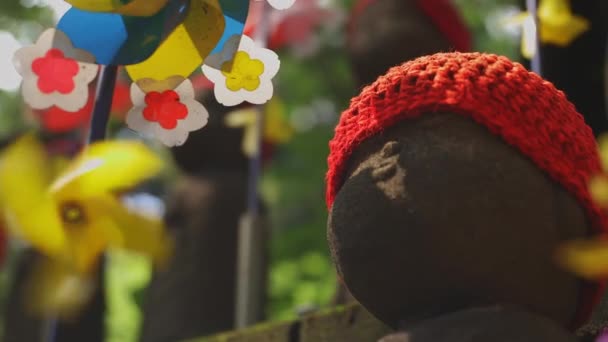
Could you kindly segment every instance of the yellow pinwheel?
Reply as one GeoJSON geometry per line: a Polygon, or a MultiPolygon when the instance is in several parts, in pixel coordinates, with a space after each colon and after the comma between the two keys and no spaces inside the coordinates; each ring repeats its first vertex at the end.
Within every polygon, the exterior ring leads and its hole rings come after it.
{"type": "Polygon", "coordinates": [[[536,51],[536,34],[539,33],[539,40],[544,43],[553,44],[562,47],[567,46],[583,33],[588,30],[590,26],[589,21],[582,17],[574,14],[571,9],[569,4],[569,0],[540,0],[537,11],[538,23],[538,31],[534,19],[529,12],[523,12],[517,15],[511,20],[507,21],[508,24],[513,23],[520,25],[522,28],[522,33],[521,50],[524,57],[529,59],[533,57],[536,51]]]}
{"type": "MultiPolygon", "coordinates": [[[[590,279],[598,279],[608,277],[608,241],[604,237],[599,239],[581,240],[568,243],[561,247],[558,253],[558,260],[560,264],[572,272],[582,277],[590,279]]],[[[605,210],[608,209],[608,179],[605,174],[601,174],[592,178],[589,184],[589,189],[592,198],[598,206],[605,210]]],[[[600,160],[605,173],[608,169],[608,135],[603,135],[598,139],[600,160]]]]}
{"type": "Polygon", "coordinates": [[[540,39],[542,42],[554,44],[563,47],[567,46],[585,31],[589,29],[590,24],[585,18],[573,14],[569,5],[568,0],[541,0],[538,9],[537,14],[539,22],[540,39]]]}
{"type": "Polygon", "coordinates": [[[159,264],[168,258],[171,245],[160,218],[148,217],[128,210],[121,201],[121,195],[143,181],[152,177],[160,171],[162,163],[143,143],[126,141],[101,142],[90,145],[68,165],[59,177],[54,179],[50,160],[43,147],[33,135],[26,135],[7,148],[0,156],[0,202],[9,232],[27,242],[47,258],[33,278],[37,291],[31,294],[36,300],[37,309],[46,313],[52,312],[60,316],[71,313],[82,302],[76,294],[66,295],[71,287],[86,288],[85,284],[90,284],[100,257],[106,249],[115,247],[129,249],[146,255],[159,264]]]}
{"type": "MultiPolygon", "coordinates": [[[[284,105],[278,97],[273,97],[264,108],[264,120],[263,141],[273,144],[280,144],[288,142],[294,134],[294,130],[285,117],[285,110],[284,105]]],[[[245,129],[242,145],[242,149],[244,154],[250,157],[257,153],[256,149],[258,136],[255,124],[257,115],[255,106],[243,109],[233,111],[226,115],[225,122],[228,127],[241,127],[245,129]]]]}

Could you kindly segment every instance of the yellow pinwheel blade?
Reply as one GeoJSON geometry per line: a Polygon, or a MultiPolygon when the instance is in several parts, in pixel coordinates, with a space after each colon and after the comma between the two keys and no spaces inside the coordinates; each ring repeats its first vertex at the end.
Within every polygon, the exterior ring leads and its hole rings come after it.
{"type": "Polygon", "coordinates": [[[107,236],[108,238],[109,247],[120,248],[132,251],[143,255],[152,259],[157,266],[163,266],[169,257],[172,250],[173,244],[171,239],[167,233],[163,222],[161,218],[147,216],[130,210],[121,202],[115,198],[110,196],[96,198],[90,202],[98,211],[103,212],[106,216],[112,220],[112,225],[100,225],[100,234],[107,236]],[[110,226],[112,231],[107,231],[110,226]]]}
{"type": "Polygon", "coordinates": [[[57,206],[52,197],[47,194],[45,199],[37,206],[33,206],[30,210],[21,212],[8,212],[8,217],[7,224],[11,226],[10,231],[16,236],[26,241],[45,254],[51,256],[58,256],[64,253],[67,243],[62,221],[59,215],[57,206]]]}
{"type": "Polygon", "coordinates": [[[603,134],[598,137],[598,146],[600,158],[602,165],[603,170],[608,170],[608,134],[603,134]]]}
{"type": "Polygon", "coordinates": [[[138,64],[127,66],[126,70],[134,81],[149,78],[161,81],[173,76],[180,76],[187,78],[199,67],[214,48],[223,34],[225,26],[225,19],[217,0],[191,0],[189,12],[183,23],[179,25],[149,58],[143,62],[138,64]]]}
{"type": "Polygon", "coordinates": [[[557,261],[566,269],[582,277],[590,279],[598,279],[608,275],[608,241],[596,239],[598,240],[583,240],[570,242],[559,248],[557,255],[557,261]]]}
{"type": "Polygon", "coordinates": [[[541,0],[538,9],[538,14],[540,29],[540,37],[541,41],[563,47],[568,45],[584,32],[589,29],[590,24],[586,19],[580,16],[574,15],[570,8],[569,0],[541,0]]]}
{"type": "Polygon", "coordinates": [[[26,308],[29,312],[41,317],[56,317],[64,320],[76,318],[82,311],[94,292],[96,284],[92,275],[82,275],[74,272],[70,265],[64,264],[53,259],[48,259],[44,258],[37,261],[31,271],[26,281],[24,293],[26,308]]]}
{"type": "Polygon", "coordinates": [[[592,177],[589,183],[589,189],[592,199],[600,206],[604,208],[608,206],[608,179],[605,175],[598,176],[592,177]]]}
{"type": "Polygon", "coordinates": [[[109,141],[92,144],[79,155],[74,162],[51,186],[51,190],[59,199],[84,198],[100,195],[106,193],[128,190],[159,173],[162,167],[162,161],[150,149],[140,142],[119,140],[117,141],[109,141]]]}
{"type": "Polygon", "coordinates": [[[52,255],[56,255],[61,252],[65,244],[65,239],[61,222],[53,198],[46,192],[52,177],[52,171],[49,167],[49,159],[41,143],[31,134],[20,138],[0,155],[0,200],[4,213],[7,227],[10,233],[24,240],[45,253],[52,255]]]}
{"type": "Polygon", "coordinates": [[[33,135],[25,135],[8,147],[0,155],[0,203],[22,210],[31,210],[32,204],[38,202],[46,190],[53,176],[48,167],[49,163],[49,159],[43,146],[33,135]]]}
{"type": "Polygon", "coordinates": [[[112,0],[64,0],[73,6],[82,10],[97,12],[110,12],[133,16],[151,16],[155,14],[167,4],[168,0],[124,0],[120,1],[112,0]]]}

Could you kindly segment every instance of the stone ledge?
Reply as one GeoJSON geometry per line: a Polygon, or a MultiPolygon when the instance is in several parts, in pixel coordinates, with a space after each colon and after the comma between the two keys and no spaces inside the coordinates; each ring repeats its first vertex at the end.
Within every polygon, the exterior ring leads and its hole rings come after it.
{"type": "Polygon", "coordinates": [[[295,321],[272,323],[264,323],[245,329],[192,340],[187,342],[374,342],[392,331],[358,304],[353,304],[343,307],[338,307],[311,314],[295,321]]]}

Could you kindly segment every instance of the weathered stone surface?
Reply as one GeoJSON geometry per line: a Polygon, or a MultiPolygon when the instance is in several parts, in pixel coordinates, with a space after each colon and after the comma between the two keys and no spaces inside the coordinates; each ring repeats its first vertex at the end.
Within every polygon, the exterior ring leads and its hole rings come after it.
{"type": "MultiPolygon", "coordinates": [[[[241,342],[245,341],[250,342],[288,342],[292,341],[291,334],[298,336],[298,321],[294,322],[266,323],[257,325],[247,329],[232,332],[228,332],[221,334],[188,341],[185,342],[241,342]]],[[[297,342],[297,339],[292,340],[297,342]]]]}
{"type": "Polygon", "coordinates": [[[188,342],[315,342],[373,342],[390,333],[390,329],[374,317],[358,304],[354,304],[344,307],[338,307],[307,316],[297,321],[278,323],[271,323],[261,324],[248,329],[193,340],[188,342]]]}
{"type": "Polygon", "coordinates": [[[358,303],[354,305],[350,305],[342,309],[335,309],[322,314],[312,315],[301,320],[300,342],[369,342],[376,341],[383,336],[390,332],[390,329],[374,317],[358,303]]]}

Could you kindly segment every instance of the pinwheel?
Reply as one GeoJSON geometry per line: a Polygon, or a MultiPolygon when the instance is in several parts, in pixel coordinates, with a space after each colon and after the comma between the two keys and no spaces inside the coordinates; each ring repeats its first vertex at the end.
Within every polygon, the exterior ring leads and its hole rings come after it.
{"type": "MultiPolygon", "coordinates": [[[[294,131],[284,115],[286,115],[284,105],[276,96],[267,105],[264,112],[264,127],[262,135],[262,143],[269,147],[288,142],[292,138],[294,131]]],[[[242,152],[249,157],[255,156],[256,152],[258,138],[257,130],[255,125],[257,112],[255,108],[243,108],[245,109],[236,110],[227,114],[225,120],[226,125],[230,127],[239,127],[244,128],[244,133],[242,145],[242,152]]]]}
{"type": "Polygon", "coordinates": [[[146,216],[129,210],[121,200],[121,194],[158,173],[161,167],[161,161],[141,143],[124,141],[101,142],[90,145],[65,167],[59,177],[54,177],[49,158],[41,144],[32,135],[26,135],[7,148],[0,156],[0,204],[9,233],[27,242],[46,257],[33,273],[28,297],[32,308],[43,314],[64,317],[68,317],[76,313],[86,301],[96,266],[102,253],[109,248],[124,248],[141,253],[153,259],[160,266],[170,253],[171,244],[160,218],[146,216]],[[77,289],[84,292],[68,293],[77,289]],[[70,284],[84,285],[74,287],[70,284]]]}
{"type": "MultiPolygon", "coordinates": [[[[190,96],[193,87],[188,79],[204,62],[206,75],[215,83],[215,93],[225,105],[232,106],[247,100],[259,105],[268,101],[273,93],[271,81],[278,71],[279,61],[275,53],[262,47],[256,47],[250,38],[243,34],[249,8],[248,0],[138,0],[124,1],[102,0],[65,0],[74,6],[60,19],[56,29],[47,30],[33,47],[22,48],[15,56],[17,68],[24,79],[22,88],[26,102],[35,109],[43,109],[56,106],[71,112],[82,110],[87,103],[88,93],[84,91],[95,76],[98,65],[106,66],[99,78],[115,79],[116,66],[123,66],[134,83],[131,88],[132,100],[136,110],[130,111],[127,120],[130,127],[147,136],[155,136],[170,146],[182,144],[187,137],[187,132],[204,127],[206,120],[200,106],[193,105],[190,96]],[[181,108],[176,115],[168,114],[177,108],[181,108]],[[172,124],[175,119],[180,124],[172,124]]],[[[276,8],[288,8],[295,0],[268,0],[276,8]]],[[[111,89],[99,88],[97,101],[111,97],[111,89]]],[[[113,88],[111,80],[107,88],[113,88]]]]}
{"type": "MultiPolygon", "coordinates": [[[[553,44],[557,46],[564,47],[569,45],[583,33],[589,29],[589,23],[585,18],[573,14],[568,0],[540,0],[536,14],[538,23],[539,40],[544,43],[553,44]]],[[[522,25],[522,41],[521,50],[524,57],[530,58],[535,55],[536,49],[536,26],[534,17],[529,12],[523,12],[510,21],[522,25]]]]}

